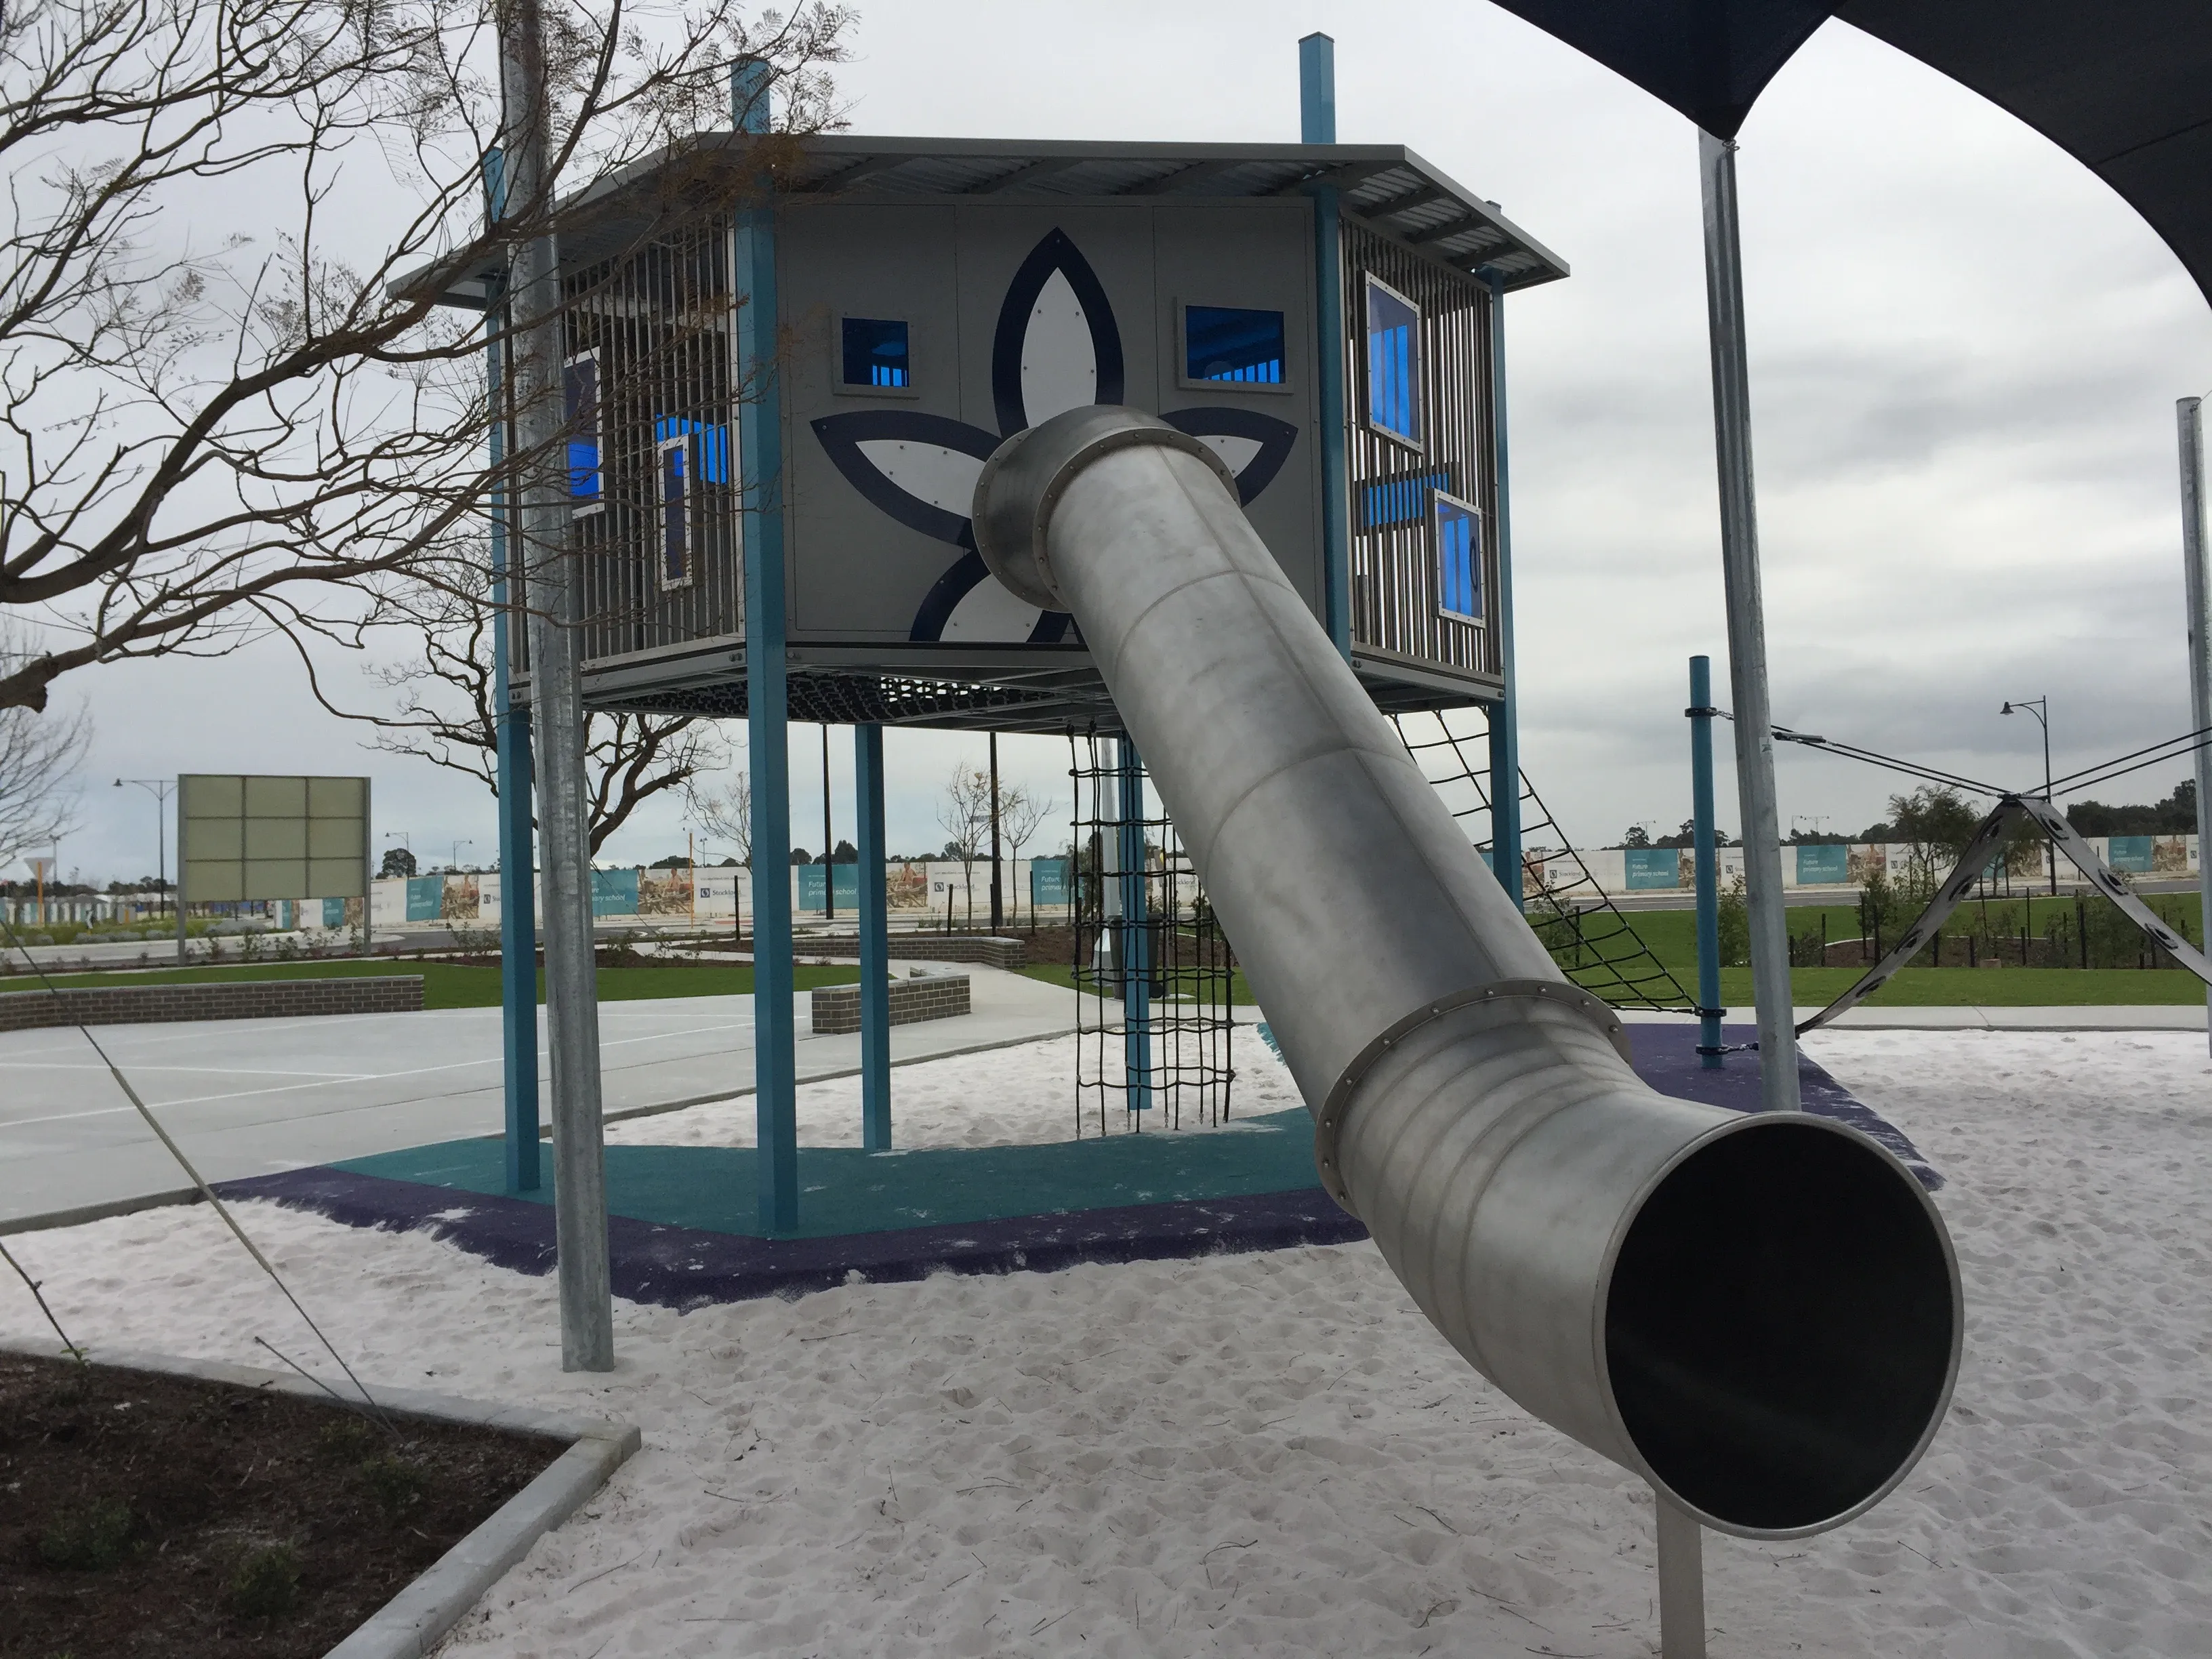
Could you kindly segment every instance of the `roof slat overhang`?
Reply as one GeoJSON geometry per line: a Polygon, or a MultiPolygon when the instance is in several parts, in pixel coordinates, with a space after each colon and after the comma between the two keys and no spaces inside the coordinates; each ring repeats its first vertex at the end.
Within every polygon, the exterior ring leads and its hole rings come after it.
{"type": "Polygon", "coordinates": [[[1565,277],[1569,265],[1488,202],[1403,146],[1149,143],[889,137],[840,134],[811,139],[776,180],[780,194],[811,199],[912,200],[948,196],[1067,201],[1100,198],[1226,200],[1281,197],[1325,186],[1340,190],[1344,210],[1380,231],[1464,270],[1493,269],[1509,291],[1565,277]],[[1399,216],[1425,207],[1432,216],[1408,223],[1399,216]]]}

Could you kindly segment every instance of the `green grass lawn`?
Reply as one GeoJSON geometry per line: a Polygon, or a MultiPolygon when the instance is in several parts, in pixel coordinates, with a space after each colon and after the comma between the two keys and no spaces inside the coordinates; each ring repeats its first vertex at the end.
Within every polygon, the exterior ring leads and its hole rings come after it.
{"type": "MultiPolygon", "coordinates": [[[[2206,987],[2193,975],[2178,969],[1967,968],[1905,968],[1869,1002],[1876,1006],[2190,1005],[2203,1002],[2206,987]]],[[[1695,991],[1695,912],[1686,910],[1627,912],[1629,923],[1650,951],[1687,988],[1695,991]]],[[[1801,1007],[1823,1006],[1853,984],[1864,969],[1853,967],[1793,969],[1793,1000],[1801,1007]]],[[[1818,933],[1825,915],[1831,940],[1854,939],[1860,931],[1855,906],[1792,906],[1788,911],[1790,931],[1796,938],[1818,933]]],[[[1753,995],[1749,968],[1729,968],[1722,970],[1723,1000],[1731,1008],[1749,1009],[1753,995]]],[[[2074,899],[2039,900],[2033,926],[2040,926],[2045,905],[2062,906],[2071,915],[2074,899]]]]}
{"type": "MultiPolygon", "coordinates": [[[[493,1007],[501,1004],[499,969],[435,961],[339,961],[219,965],[121,973],[90,973],[54,976],[53,983],[64,987],[254,981],[420,975],[423,978],[425,1009],[493,1007]]],[[[606,1001],[751,994],[754,971],[749,963],[726,966],[682,966],[600,969],[598,976],[599,997],[606,1001]]],[[[794,971],[797,989],[857,981],[858,967],[799,965],[794,971]]],[[[0,982],[0,994],[36,991],[41,988],[34,975],[21,975],[0,982]]],[[[538,991],[544,1000],[543,972],[538,991]]]]}
{"type": "MultiPolygon", "coordinates": [[[[2203,1003],[2206,988],[2191,975],[2178,970],[1944,968],[1905,968],[1871,1000],[1869,1006],[1983,1006],[2191,1005],[2203,1003]]],[[[1693,994],[1696,982],[1694,912],[1682,911],[1631,912],[1627,920],[1649,948],[1693,994]]],[[[1841,967],[1792,969],[1793,1000],[1801,1007],[1821,1007],[1850,988],[1863,969],[1841,967]]],[[[1748,1018],[1753,995],[1749,968],[1723,969],[1723,996],[1725,1005],[1748,1018]]],[[[1856,936],[1856,910],[1850,907],[1826,907],[1830,937],[1837,940],[1856,936]]],[[[1031,977],[1066,987],[1073,984],[1072,969],[1065,963],[1031,964],[1023,970],[1031,977]]],[[[1819,928],[1821,908],[1791,908],[1790,930],[1799,936],[1819,928]]],[[[1232,1001],[1243,1006],[1255,1000],[1241,970],[1233,978],[1232,1001]]]]}

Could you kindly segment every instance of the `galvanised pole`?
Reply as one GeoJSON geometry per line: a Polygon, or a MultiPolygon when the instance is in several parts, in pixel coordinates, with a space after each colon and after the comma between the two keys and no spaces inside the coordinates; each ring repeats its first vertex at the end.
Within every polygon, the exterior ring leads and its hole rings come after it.
{"type": "Polygon", "coordinates": [[[1144,808],[1144,769],[1134,740],[1125,736],[1118,739],[1116,771],[1119,796],[1121,918],[1118,956],[1122,981],[1125,1042],[1125,1078],[1129,1110],[1142,1112],[1152,1107],[1152,1022],[1144,808]]]}
{"type": "Polygon", "coordinates": [[[830,747],[830,723],[821,723],[821,768],[823,835],[821,860],[823,866],[824,904],[824,921],[835,920],[834,880],[835,863],[830,747]]]}
{"type": "Polygon", "coordinates": [[[1003,931],[1003,894],[1000,828],[1000,789],[997,732],[988,733],[988,786],[990,792],[989,823],[990,848],[990,927],[994,935],[1003,931]]]}
{"type": "MultiPolygon", "coordinates": [[[[2201,399],[2192,397],[2179,399],[2178,412],[2191,699],[2191,726],[2199,732],[2212,726],[2212,574],[2208,574],[2208,530],[2201,399]]],[[[2207,826],[2212,823],[2212,751],[2200,742],[2194,757],[2199,848],[2201,918],[2207,929],[2203,937],[2212,940],[2212,848],[2207,826]]],[[[2208,1044],[2212,1046],[2212,988],[2208,988],[2208,1044]]]]}
{"type": "Polygon", "coordinates": [[[1699,1051],[1703,1069],[1722,1069],[1723,1065],[1720,969],[1717,930],[1717,872],[1712,720],[1710,657],[1697,655],[1689,659],[1693,805],[1693,845],[1699,1014],[1699,1051]]]}
{"type": "Polygon", "coordinates": [[[544,167],[548,152],[548,81],[539,0],[516,0],[501,12],[501,78],[509,100],[503,140],[509,214],[539,222],[536,234],[520,236],[510,255],[512,345],[522,564],[530,605],[532,693],[538,800],[544,841],[545,953],[554,1138],[557,1263],[563,1370],[605,1371],[614,1367],[585,756],[585,721],[579,659],[580,585],[568,552],[561,298],[555,239],[543,228],[553,193],[544,167]]]}
{"type": "MultiPolygon", "coordinates": [[[[501,906],[505,1185],[509,1194],[538,1190],[542,1185],[538,1054],[538,998],[534,841],[529,715],[512,698],[507,491],[495,483],[490,510],[494,661],[494,704],[501,906]]],[[[506,458],[505,307],[496,304],[487,308],[489,462],[495,478],[506,458]]],[[[495,225],[506,214],[503,155],[495,147],[483,158],[488,215],[495,225]]]]}
{"type": "MultiPolygon", "coordinates": [[[[1347,347],[1344,310],[1339,192],[1334,186],[1317,185],[1307,189],[1313,204],[1316,242],[1317,410],[1322,455],[1324,629],[1341,655],[1350,659],[1347,409],[1345,362],[1347,347]]],[[[1301,143],[1333,146],[1336,140],[1333,37],[1317,32],[1299,40],[1301,143]]]]}
{"type": "MultiPolygon", "coordinates": [[[[733,238],[732,289],[741,299],[736,329],[744,568],[744,629],[754,860],[755,1053],[759,1219],[764,1231],[786,1234],[798,1226],[791,846],[786,641],[786,580],[779,391],[776,378],[778,314],[774,207],[766,202],[739,210],[733,238]]],[[[732,125],[742,134],[769,131],[771,70],[758,60],[742,60],[732,68],[732,125]]]]}
{"type": "Polygon", "coordinates": [[[1495,495],[1494,542],[1498,575],[1494,621],[1502,684],[1502,697],[1488,710],[1492,868],[1516,909],[1523,905],[1522,861],[1510,532],[1506,359],[1503,309],[1503,278],[1494,269],[1485,269],[1491,295],[1490,320],[1492,460],[1495,495]]]}
{"type": "Polygon", "coordinates": [[[860,980],[860,1033],[863,1147],[870,1151],[888,1151],[892,1144],[890,1087],[890,1024],[883,752],[883,732],[880,725],[864,724],[854,726],[855,745],[859,950],[860,980]]]}
{"type": "Polygon", "coordinates": [[[1766,1110],[1801,1109],[1774,773],[1774,754],[1757,538],[1742,280],[1734,143],[1699,131],[1711,354],[1714,392],[1723,574],[1730,659],[1731,693],[1763,1103],[1766,1110]]]}

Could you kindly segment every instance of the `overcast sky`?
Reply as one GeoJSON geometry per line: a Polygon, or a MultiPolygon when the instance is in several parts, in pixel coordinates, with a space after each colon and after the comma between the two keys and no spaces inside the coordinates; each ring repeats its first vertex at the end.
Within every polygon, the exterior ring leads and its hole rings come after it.
{"type": "MultiPolygon", "coordinates": [[[[2011,785],[2040,778],[2039,733],[2002,702],[2048,695],[2059,773],[2188,727],[2172,404],[2212,386],[2212,313],[2164,244],[2094,176],[2006,113],[1841,23],[1829,22],[1770,88],[1742,133],[1740,159],[1761,535],[1776,720],[2011,785]]],[[[1725,676],[1694,133],[1688,123],[1602,69],[1481,0],[1266,3],[1217,0],[880,0],[864,7],[844,85],[854,132],[1125,140],[1292,140],[1297,136],[1296,38],[1317,27],[1336,36],[1341,140],[1404,143],[1504,208],[1573,265],[1572,279],[1509,301],[1512,491],[1524,768],[1578,844],[1612,842],[1638,820],[1668,829],[1688,814],[1685,659],[1705,651],[1725,676]]],[[[372,773],[380,845],[404,836],[425,862],[489,860],[495,841],[490,798],[469,781],[361,747],[358,731],[317,713],[286,653],[263,649],[226,660],[123,665],[72,678],[98,722],[81,831],[63,846],[63,864],[102,879],[151,869],[153,803],[108,781],[191,770],[372,773]]],[[[1785,750],[1780,770],[1782,820],[1855,833],[1881,816],[1897,780],[1838,760],[1785,750]]],[[[981,738],[887,733],[893,850],[939,844],[934,797],[957,760],[981,756],[981,738]]],[[[1059,739],[1006,739],[1008,771],[1066,806],[1066,746],[1059,739]]],[[[794,839],[821,842],[818,734],[793,731],[794,839]]],[[[605,856],[646,861],[684,848],[680,811],[643,812],[605,856]]],[[[832,733],[837,835],[850,835],[850,732],[832,733]]],[[[2121,782],[2106,798],[2155,799],[2185,772],[2177,765],[2121,782]]],[[[1735,829],[1732,771],[1723,765],[1722,822],[1735,829]]]]}

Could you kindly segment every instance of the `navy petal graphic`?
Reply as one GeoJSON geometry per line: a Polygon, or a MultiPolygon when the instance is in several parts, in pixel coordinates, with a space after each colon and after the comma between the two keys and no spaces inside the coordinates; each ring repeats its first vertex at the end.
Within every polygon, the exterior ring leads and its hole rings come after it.
{"type": "Polygon", "coordinates": [[[908,637],[917,642],[931,642],[939,640],[944,628],[961,599],[981,581],[990,578],[981,556],[972,550],[947,569],[927,594],[917,613],[908,637]]]}
{"type": "MultiPolygon", "coordinates": [[[[909,639],[916,642],[939,642],[962,602],[981,585],[993,580],[980,556],[972,550],[945,570],[924,599],[910,630],[909,639]]],[[[1066,612],[1042,611],[1024,638],[976,641],[988,643],[1048,645],[1066,642],[1073,620],[1066,612]]]]}
{"type": "Polygon", "coordinates": [[[1006,436],[1081,403],[1120,404],[1125,398],[1124,360],[1117,325],[1102,283],[1071,238],[1055,228],[1036,245],[1014,275],[1001,306],[993,345],[992,382],[995,414],[1006,436]],[[1041,313],[1040,301],[1055,276],[1063,278],[1081,313],[1096,380],[1089,398],[1055,397],[1055,406],[1031,410],[1025,383],[1069,364],[1046,361],[1079,350],[1085,342],[1070,333],[1071,319],[1041,313]]]}
{"type": "MultiPolygon", "coordinates": [[[[1258,446],[1240,465],[1231,462],[1241,502],[1248,505],[1273,481],[1286,460],[1298,434],[1297,428],[1285,421],[1255,411],[1223,404],[1190,408],[1165,413],[1160,417],[1168,424],[1194,437],[1238,440],[1258,446]]],[[[1224,452],[1224,459],[1230,459],[1229,446],[1215,446],[1224,452]]]]}
{"type": "Polygon", "coordinates": [[[929,537],[963,547],[970,546],[967,507],[976,472],[1000,441],[985,430],[946,417],[902,410],[867,410],[817,419],[811,426],[833,464],[863,496],[893,519],[929,537]]]}

